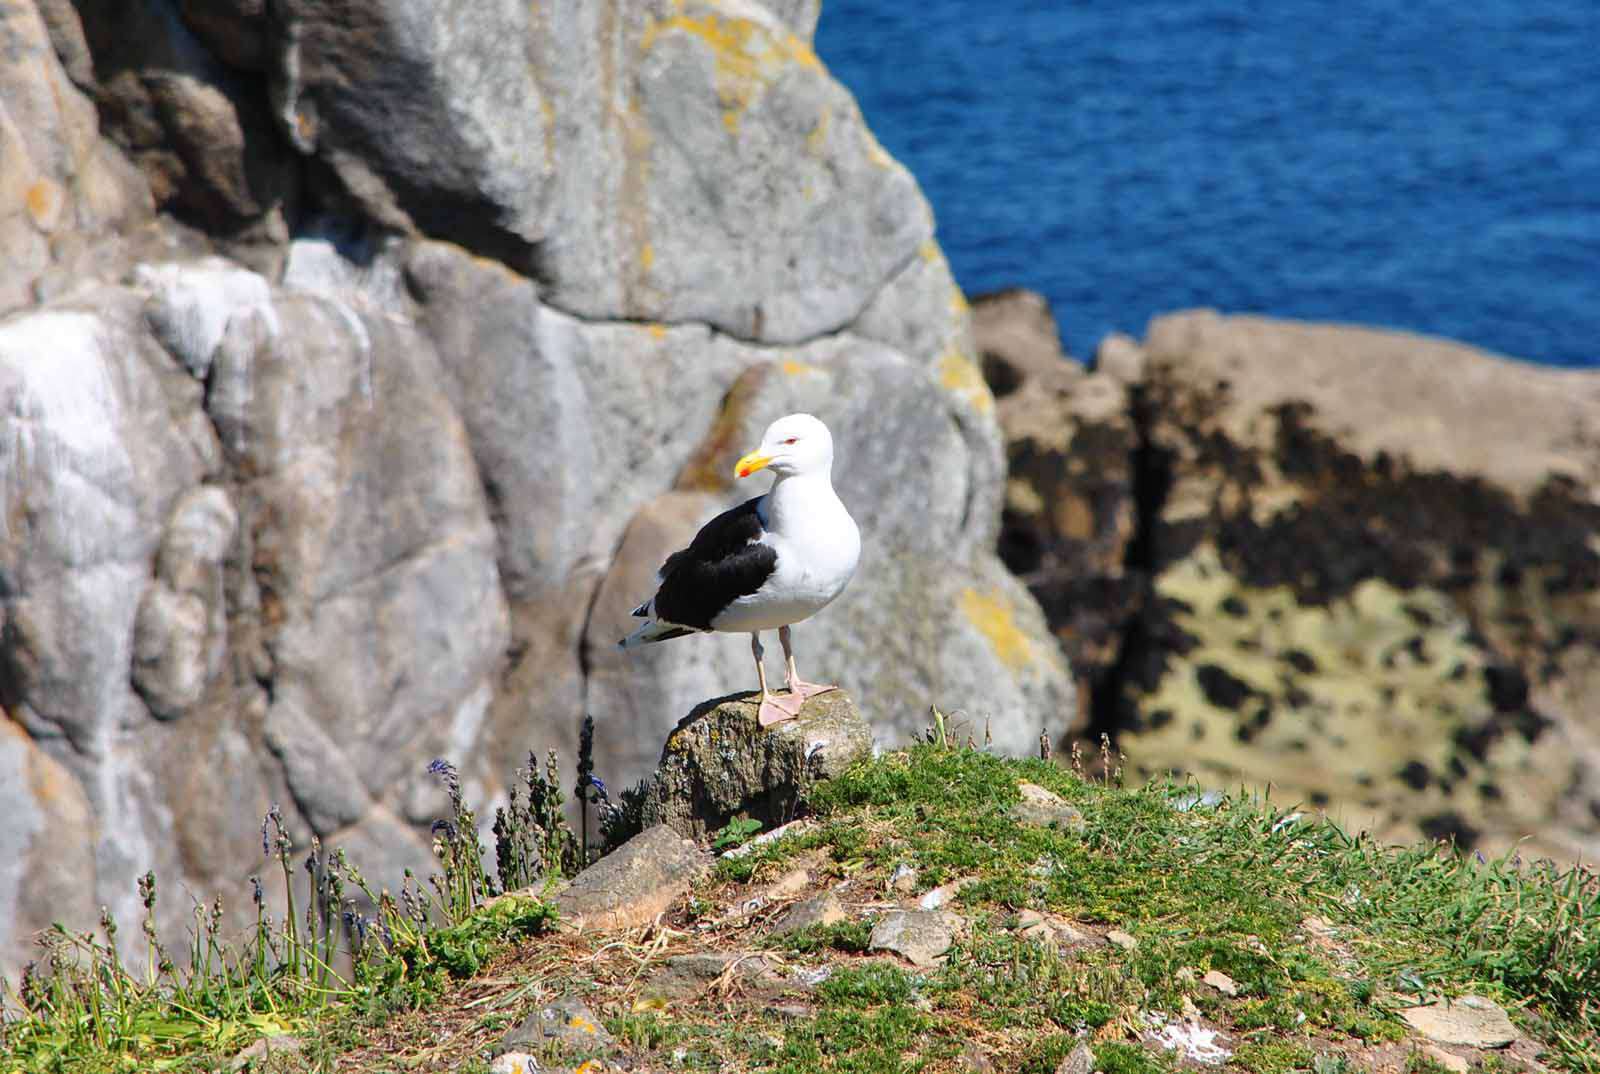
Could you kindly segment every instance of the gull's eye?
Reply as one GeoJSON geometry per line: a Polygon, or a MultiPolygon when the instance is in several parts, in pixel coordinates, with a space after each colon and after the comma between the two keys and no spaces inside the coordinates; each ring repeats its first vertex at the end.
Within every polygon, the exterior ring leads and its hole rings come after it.
{"type": "Polygon", "coordinates": [[[791,437],[786,439],[781,442],[784,445],[792,445],[797,443],[798,438],[794,437],[791,437]]]}

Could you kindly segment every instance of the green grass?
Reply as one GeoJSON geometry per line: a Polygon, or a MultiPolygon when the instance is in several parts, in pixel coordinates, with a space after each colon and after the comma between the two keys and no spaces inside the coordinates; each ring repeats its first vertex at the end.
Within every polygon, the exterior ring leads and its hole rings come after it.
{"type": "Polygon", "coordinates": [[[1434,846],[1391,848],[1250,798],[1225,798],[1213,808],[1180,811],[1175,804],[1190,791],[1165,784],[1130,790],[1083,781],[1064,769],[1039,761],[1007,762],[972,750],[940,750],[926,746],[861,767],[818,791],[824,810],[852,816],[857,841],[849,853],[882,863],[908,858],[921,864],[930,885],[948,874],[977,874],[983,882],[962,892],[963,899],[1005,907],[1064,911],[1079,920],[1122,927],[1141,941],[1127,963],[1154,1002],[1175,1003],[1178,968],[1220,969],[1238,982],[1250,1025],[1281,1028],[1303,1011],[1314,1025],[1369,1036],[1393,1035],[1392,1024],[1375,1005],[1377,994],[1475,990],[1524,1009],[1530,1022],[1600,1033],[1600,878],[1585,870],[1518,866],[1506,859],[1481,863],[1434,846]],[[1008,819],[1019,778],[1048,787],[1083,810],[1088,824],[1081,833],[1022,827],[1008,819]],[[1311,914],[1355,929],[1361,978],[1339,973],[1295,937],[1311,914]],[[892,834],[871,848],[859,845],[859,833],[884,824],[892,834]]]}
{"type": "Polygon", "coordinates": [[[516,794],[495,827],[536,858],[502,856],[499,885],[487,876],[473,812],[463,803],[453,767],[436,761],[431,770],[443,780],[452,802],[452,817],[435,828],[435,850],[443,869],[425,887],[407,872],[398,898],[372,889],[342,851],[327,854],[313,837],[301,880],[291,865],[294,848],[276,806],[261,825],[264,856],[280,875],[287,911],[276,919],[267,909],[263,884],[255,880],[255,927],[242,942],[228,937],[220,901],[195,907],[188,948],[176,959],[159,943],[154,923],[159,898],[156,877],[149,873],[138,882],[146,914],[136,954],[125,951],[112,918],[104,915],[99,932],[71,932],[59,924],[45,939],[44,964],[30,968],[14,990],[0,978],[0,1072],[38,1074],[84,1071],[204,1070],[262,1036],[295,1033],[336,1020],[358,1026],[431,1003],[452,979],[472,976],[494,952],[548,930],[555,910],[534,897],[508,896],[486,906],[488,899],[510,885],[542,874],[544,865],[572,864],[571,834],[560,820],[561,793],[529,760],[529,809],[519,810],[516,794]]]}
{"type": "MultiPolygon", "coordinates": [[[[949,1068],[963,1049],[981,1042],[1010,1069],[1049,1072],[1089,1034],[1103,1074],[1168,1074],[1173,1057],[1136,1041],[1144,1013],[1196,1009],[1229,1033],[1236,1051],[1227,1069],[1252,1074],[1342,1074],[1350,1064],[1315,1041],[1357,1050],[1405,1037],[1394,1010],[1424,994],[1478,993],[1496,999],[1549,1048],[1545,1061],[1569,1071],[1600,1074],[1600,885],[1592,873],[1474,860],[1435,846],[1389,848],[1245,795],[1196,804],[1191,788],[1162,785],[1126,790],[1041,761],[1010,761],[933,742],[863,764],[813,792],[814,826],[717,865],[680,927],[709,922],[800,853],[824,862],[825,881],[880,893],[898,863],[915,865],[920,889],[971,876],[952,906],[970,925],[941,966],[917,972],[867,952],[870,920],[860,918],[764,941],[772,952],[832,971],[807,997],[809,1017],[780,1017],[766,1006],[638,1008],[627,990],[647,966],[630,960],[616,979],[570,977],[565,986],[584,993],[627,1048],[678,1069],[888,1073],[949,1068]],[[1020,935],[1016,915],[1025,908],[1096,929],[1121,928],[1138,941],[1132,951],[1104,945],[1060,950],[1020,935]],[[1010,817],[1020,779],[1052,789],[1084,813],[1079,832],[1020,825],[1010,817]],[[1238,987],[1232,998],[1198,982],[1209,969],[1226,973],[1238,987]]],[[[142,979],[124,969],[113,936],[57,935],[57,974],[30,984],[27,1017],[0,1029],[0,1071],[203,1070],[265,1031],[318,1028],[328,1059],[403,1012],[449,1003],[498,956],[541,949],[554,915],[536,899],[485,900],[507,884],[486,875],[465,806],[457,801],[456,825],[443,833],[440,877],[397,900],[379,894],[365,947],[332,930],[340,894],[284,876],[302,911],[279,923],[265,919],[250,942],[230,950],[202,912],[186,967],[142,979]]],[[[533,863],[574,853],[538,824],[514,832],[516,853],[496,855],[505,873],[526,879],[533,863]]],[[[345,862],[323,870],[352,890],[366,885],[345,862]]],[[[499,1031],[516,1013],[508,1007],[477,1024],[499,1031]]],[[[550,973],[578,974],[555,952],[550,973]]]]}

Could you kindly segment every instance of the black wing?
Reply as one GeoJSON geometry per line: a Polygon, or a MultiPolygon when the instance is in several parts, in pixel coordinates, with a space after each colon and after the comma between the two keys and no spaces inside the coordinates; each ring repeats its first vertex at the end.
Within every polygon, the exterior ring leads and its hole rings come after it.
{"type": "Polygon", "coordinates": [[[736,599],[754,592],[772,575],[776,565],[776,550],[758,540],[765,531],[758,507],[762,497],[756,497],[717,516],[703,526],[687,548],[671,554],[661,568],[662,583],[655,597],[655,613],[658,619],[703,630],[711,629],[711,621],[736,599]]]}

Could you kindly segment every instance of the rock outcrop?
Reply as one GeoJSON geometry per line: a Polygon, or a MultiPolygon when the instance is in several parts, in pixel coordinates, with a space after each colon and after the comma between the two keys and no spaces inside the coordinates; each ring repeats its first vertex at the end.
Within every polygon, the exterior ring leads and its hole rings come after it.
{"type": "Polygon", "coordinates": [[[836,690],[808,699],[797,718],[763,729],[757,721],[757,697],[718,698],[696,707],[666,739],[658,769],[650,779],[641,805],[645,825],[665,824],[684,835],[702,840],[738,816],[756,820],[770,828],[793,821],[814,784],[837,776],[855,762],[872,756],[872,734],[849,696],[836,690]]]}
{"type": "MultiPolygon", "coordinates": [[[[1012,462],[1002,550],[1039,598],[1092,698],[1084,729],[1114,733],[1133,766],[1147,775],[1190,771],[1206,785],[1272,785],[1277,800],[1298,800],[1390,838],[1447,837],[1495,851],[1527,838],[1523,853],[1590,858],[1600,847],[1600,729],[1591,704],[1600,665],[1600,374],[1530,367],[1450,343],[1399,333],[1192,312],[1156,319],[1144,344],[1108,339],[1092,370],[1030,366],[998,404],[1012,462]]],[[[1038,318],[1012,308],[1001,344],[1038,318]]]]}
{"type": "Polygon", "coordinates": [[[1138,724],[1126,747],[1151,771],[1181,762],[1211,780],[1239,775],[1283,789],[1391,836],[1450,836],[1494,850],[1531,835],[1531,851],[1589,858],[1600,848],[1600,727],[1593,709],[1600,635],[1600,375],[1519,365],[1469,348],[1397,333],[1193,313],[1157,319],[1146,339],[1149,453],[1164,486],[1151,544],[1145,637],[1161,641],[1129,656],[1126,685],[1137,700],[1138,724]]]}
{"type": "MultiPolygon", "coordinates": [[[[690,704],[747,682],[747,641],[702,637],[655,647],[638,663],[622,663],[611,647],[661,559],[718,508],[760,490],[731,487],[727,465],[777,412],[811,408],[839,433],[839,490],[862,524],[868,555],[845,599],[795,632],[808,674],[859,687],[863,713],[887,739],[912,730],[929,702],[992,719],[996,743],[1024,750],[1072,704],[1072,681],[1035,604],[993,556],[1004,462],[992,398],[978,371],[965,304],[932,237],[932,216],[909,174],[885,154],[809,46],[815,3],[699,2],[421,5],[403,0],[249,2],[0,0],[0,548],[0,813],[13,819],[0,838],[0,969],[29,957],[29,934],[57,917],[86,926],[103,903],[126,931],[138,927],[134,877],[155,868],[166,891],[218,891],[244,907],[263,811],[279,801],[296,840],[342,844],[373,878],[427,862],[426,826],[444,805],[426,762],[448,758],[486,814],[527,749],[557,746],[570,758],[583,712],[596,716],[599,772],[616,787],[646,774],[667,731],[690,704]]],[[[189,907],[164,900],[163,927],[178,935],[189,907]]]]}

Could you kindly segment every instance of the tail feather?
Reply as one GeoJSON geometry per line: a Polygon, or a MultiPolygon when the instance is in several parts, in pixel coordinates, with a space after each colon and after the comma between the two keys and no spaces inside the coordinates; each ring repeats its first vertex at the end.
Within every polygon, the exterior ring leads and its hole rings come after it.
{"type": "Polygon", "coordinates": [[[638,628],[618,643],[621,649],[633,649],[645,644],[663,641],[696,633],[693,629],[655,620],[651,620],[638,628]]]}
{"type": "Polygon", "coordinates": [[[648,618],[652,615],[651,606],[653,602],[653,599],[643,603],[631,611],[631,615],[636,618],[648,618]]]}

